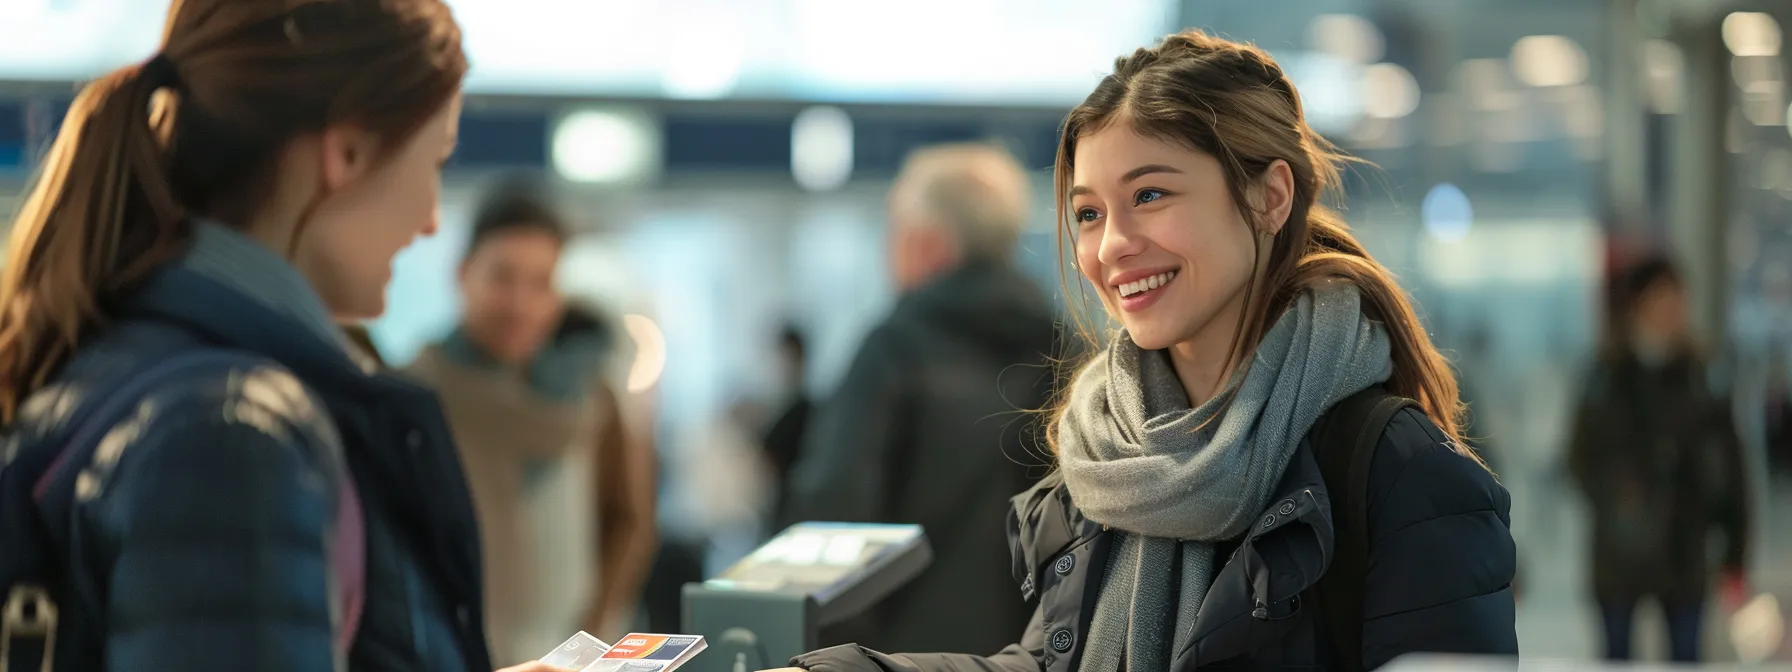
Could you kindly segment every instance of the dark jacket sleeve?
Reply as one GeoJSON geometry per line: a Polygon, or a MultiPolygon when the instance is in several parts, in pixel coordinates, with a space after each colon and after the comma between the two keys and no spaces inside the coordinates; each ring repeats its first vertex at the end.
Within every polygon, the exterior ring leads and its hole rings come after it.
{"type": "Polygon", "coordinates": [[[1707,445],[1709,452],[1703,456],[1710,460],[1714,478],[1710,485],[1714,499],[1713,514],[1715,526],[1724,538],[1721,569],[1740,571],[1745,567],[1749,550],[1752,511],[1751,488],[1741,439],[1736,430],[1727,400],[1721,398],[1712,400],[1710,414],[1711,438],[1707,445]]]}
{"type": "Polygon", "coordinates": [[[1516,547],[1510,532],[1510,496],[1485,468],[1455,450],[1438,429],[1416,411],[1408,409],[1391,422],[1371,470],[1370,532],[1372,545],[1364,596],[1363,662],[1370,670],[1405,654],[1418,652],[1466,654],[1516,655],[1515,604],[1511,588],[1516,566],[1516,547]]]}
{"type": "Polygon", "coordinates": [[[817,672],[1041,672],[1046,643],[1041,613],[1037,609],[1020,642],[988,657],[965,654],[885,654],[855,645],[838,646],[797,656],[790,661],[791,666],[817,672]]]}
{"type": "Polygon", "coordinates": [[[899,418],[903,414],[905,381],[893,334],[888,328],[877,328],[867,336],[836,392],[815,408],[790,485],[787,524],[815,519],[836,522],[885,522],[892,483],[890,468],[903,433],[899,418]]]}
{"type": "Polygon", "coordinates": [[[266,369],[186,380],[145,400],[142,415],[113,429],[99,448],[94,469],[111,466],[100,494],[83,511],[105,550],[108,670],[138,672],[245,669],[273,672],[331,672],[346,669],[333,643],[336,628],[328,551],[335,518],[336,490],[343,477],[339,439],[301,385],[288,374],[266,369]]]}
{"type": "Polygon", "coordinates": [[[1607,464],[1613,448],[1609,445],[1614,437],[1621,436],[1612,425],[1617,417],[1609,403],[1613,376],[1604,365],[1596,365],[1590,372],[1573,414],[1567,449],[1568,471],[1588,499],[1596,505],[1609,500],[1609,479],[1602,467],[1607,464]]]}

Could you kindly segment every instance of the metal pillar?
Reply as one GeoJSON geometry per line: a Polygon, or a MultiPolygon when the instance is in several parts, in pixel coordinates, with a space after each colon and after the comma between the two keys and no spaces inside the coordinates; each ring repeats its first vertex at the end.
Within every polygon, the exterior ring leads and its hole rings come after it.
{"type": "Polygon", "coordinates": [[[1706,342],[1719,349],[1727,344],[1729,277],[1728,242],[1730,227],[1730,202],[1726,191],[1733,165],[1725,144],[1733,105],[1733,94],[1728,75],[1730,56],[1720,37],[1722,13],[1701,11],[1678,14],[1672,25],[1672,38],[1684,53],[1685,71],[1681,112],[1673,120],[1670,133],[1670,181],[1668,238],[1684,272],[1695,326],[1706,342]]]}
{"type": "Polygon", "coordinates": [[[1648,147],[1647,119],[1648,105],[1642,83],[1643,73],[1639,67],[1640,49],[1646,38],[1639,13],[1647,10],[1639,0],[1610,0],[1605,8],[1603,51],[1604,128],[1603,179],[1609,223],[1640,225],[1645,223],[1650,209],[1647,185],[1648,147]]]}

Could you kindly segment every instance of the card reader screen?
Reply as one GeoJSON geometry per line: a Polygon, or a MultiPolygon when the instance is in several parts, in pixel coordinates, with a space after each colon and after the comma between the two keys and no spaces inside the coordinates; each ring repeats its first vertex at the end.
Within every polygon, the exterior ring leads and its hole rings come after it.
{"type": "Polygon", "coordinates": [[[922,537],[919,526],[891,525],[803,523],[785,531],[707,583],[713,586],[768,591],[789,591],[824,595],[859,571],[876,563],[881,556],[918,541],[922,537]]]}

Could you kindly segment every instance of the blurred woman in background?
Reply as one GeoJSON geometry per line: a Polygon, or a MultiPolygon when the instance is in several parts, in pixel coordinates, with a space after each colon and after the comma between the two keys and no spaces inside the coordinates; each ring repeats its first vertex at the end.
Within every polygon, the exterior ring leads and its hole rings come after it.
{"type": "Polygon", "coordinates": [[[1704,607],[1712,574],[1709,540],[1712,532],[1722,533],[1723,551],[1718,561],[1725,603],[1735,607],[1742,601],[1748,537],[1748,504],[1739,443],[1727,403],[1712,392],[1705,359],[1691,338],[1684,285],[1674,264],[1664,255],[1641,258],[1618,274],[1609,289],[1606,342],[1589,375],[1572,428],[1568,466],[1592,508],[1593,532],[1590,574],[1604,624],[1605,654],[1611,660],[1630,660],[1635,607],[1642,598],[1656,598],[1667,621],[1671,659],[1685,663],[1699,661],[1704,607]]]}
{"type": "Polygon", "coordinates": [[[0,291],[0,408],[8,427],[0,486],[0,580],[7,584],[5,668],[37,670],[20,615],[33,608],[55,643],[41,670],[488,671],[474,514],[450,433],[433,392],[358,364],[337,324],[380,315],[394,255],[416,238],[435,233],[441,169],[456,146],[465,59],[456,22],[440,0],[175,1],[155,57],[101,77],[77,96],[14,226],[0,291]]]}
{"type": "Polygon", "coordinates": [[[604,637],[628,627],[655,548],[654,467],[644,432],[631,431],[611,374],[616,334],[596,310],[569,309],[554,280],[571,229],[537,185],[521,181],[499,185],[477,211],[458,277],[463,309],[460,325],[442,341],[425,349],[407,369],[439,392],[459,445],[483,531],[488,628],[494,652],[503,659],[536,657],[552,649],[579,628],[604,637]]]}

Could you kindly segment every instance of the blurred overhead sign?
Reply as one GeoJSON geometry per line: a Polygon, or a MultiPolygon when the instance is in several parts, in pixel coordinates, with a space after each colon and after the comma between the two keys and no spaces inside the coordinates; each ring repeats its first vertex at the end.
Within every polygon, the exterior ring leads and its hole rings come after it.
{"type": "MultiPolygon", "coordinates": [[[[691,98],[718,98],[1000,104],[1066,104],[1081,100],[1119,55],[1149,43],[1171,29],[1177,6],[1168,0],[1107,0],[1096,10],[1082,0],[912,0],[902,3],[838,0],[449,0],[465,30],[466,47],[474,64],[468,89],[479,93],[691,98]]],[[[0,0],[0,80],[80,80],[151,55],[159,36],[168,0],[0,0]]]]}

